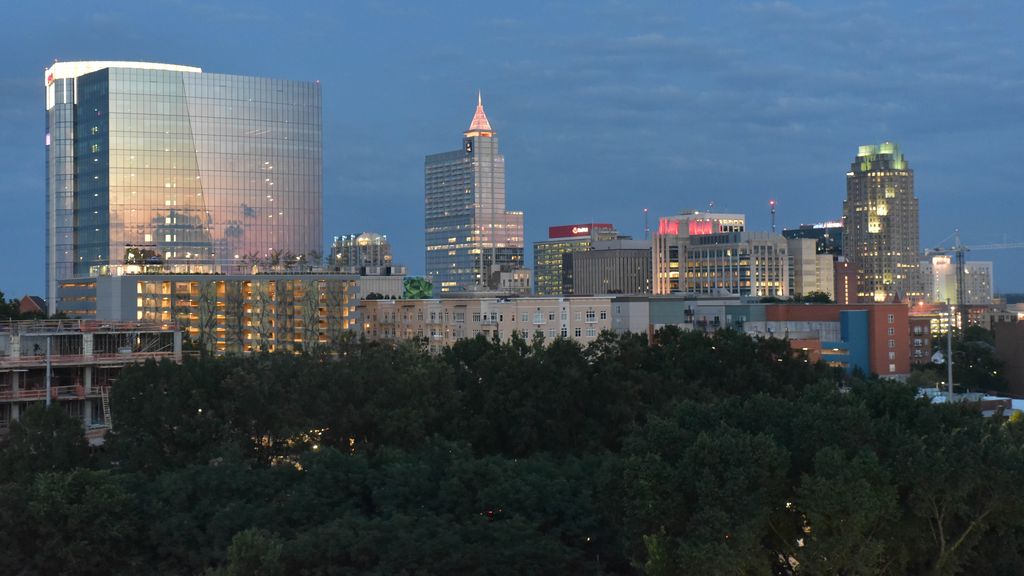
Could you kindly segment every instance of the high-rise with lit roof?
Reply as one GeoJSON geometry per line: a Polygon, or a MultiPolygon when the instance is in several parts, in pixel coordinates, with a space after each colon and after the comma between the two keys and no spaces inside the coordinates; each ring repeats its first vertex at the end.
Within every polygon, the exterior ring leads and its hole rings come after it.
{"type": "Polygon", "coordinates": [[[46,278],[49,312],[57,311],[57,284],[68,278],[115,274],[141,264],[166,272],[203,273],[243,269],[243,263],[290,254],[297,257],[322,252],[322,182],[321,95],[319,83],[204,73],[200,68],[154,63],[91,61],[55,63],[44,72],[46,103],[46,278]]]}
{"type": "Polygon", "coordinates": [[[919,296],[919,200],[915,197],[913,173],[896,143],[885,142],[878,145],[861,146],[847,174],[847,198],[844,203],[844,223],[843,254],[858,270],[858,299],[878,302],[919,296]]]}
{"type": "Polygon", "coordinates": [[[524,254],[523,212],[506,210],[504,158],[499,150],[497,133],[491,128],[478,94],[478,104],[469,129],[464,134],[461,149],[427,156],[425,160],[425,259],[427,276],[438,292],[456,292],[487,287],[495,269],[522,269],[524,254]]]}

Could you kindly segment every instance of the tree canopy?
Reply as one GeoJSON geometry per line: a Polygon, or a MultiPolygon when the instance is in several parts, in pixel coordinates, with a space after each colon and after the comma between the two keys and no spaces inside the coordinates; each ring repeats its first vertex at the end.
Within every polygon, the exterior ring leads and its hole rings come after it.
{"type": "Polygon", "coordinates": [[[849,378],[790,349],[788,343],[725,331],[710,335],[667,328],[652,336],[603,334],[588,347],[567,339],[499,342],[480,337],[462,341],[434,356],[420,343],[389,344],[355,340],[301,355],[273,354],[154,363],[126,368],[111,393],[115,428],[100,451],[86,451],[71,419],[58,408],[29,410],[0,447],[0,571],[29,574],[625,574],[1024,574],[1024,429],[1017,419],[983,418],[973,405],[932,405],[903,383],[849,378]]]}

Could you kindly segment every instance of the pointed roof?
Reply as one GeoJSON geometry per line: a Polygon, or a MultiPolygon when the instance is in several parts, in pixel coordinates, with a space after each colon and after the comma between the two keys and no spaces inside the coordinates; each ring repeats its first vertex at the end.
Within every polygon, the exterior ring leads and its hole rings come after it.
{"type": "Polygon", "coordinates": [[[482,96],[479,90],[478,92],[478,104],[469,129],[468,132],[493,132],[486,115],[482,103],[482,96]]]}

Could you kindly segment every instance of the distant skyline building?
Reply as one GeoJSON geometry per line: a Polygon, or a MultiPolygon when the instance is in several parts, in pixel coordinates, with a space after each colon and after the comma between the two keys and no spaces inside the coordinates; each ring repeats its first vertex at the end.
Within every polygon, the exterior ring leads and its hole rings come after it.
{"type": "Polygon", "coordinates": [[[843,230],[843,222],[829,221],[815,224],[802,224],[798,228],[784,229],[781,234],[788,239],[808,238],[816,240],[816,250],[818,254],[829,254],[836,256],[842,256],[843,230]]]}
{"type": "Polygon", "coordinates": [[[499,149],[497,133],[492,129],[482,105],[482,98],[478,93],[478,104],[469,128],[465,131],[461,149],[425,156],[425,266],[428,279],[434,284],[435,294],[487,288],[493,271],[522,269],[524,260],[524,225],[522,212],[506,210],[505,160],[499,149]]]}
{"type": "Polygon", "coordinates": [[[364,232],[359,234],[349,234],[334,237],[328,262],[328,268],[339,273],[356,275],[358,279],[358,293],[360,297],[400,297],[404,290],[403,284],[407,270],[405,266],[394,264],[391,244],[386,235],[373,232],[364,232]]]}
{"type": "Polygon", "coordinates": [[[57,286],[63,279],[129,272],[143,264],[169,272],[203,273],[244,269],[242,261],[284,255],[322,254],[322,150],[321,93],[319,83],[206,73],[196,67],[140,62],[90,61],[57,63],[44,70],[46,117],[46,294],[50,314],[57,310],[57,286]]]}
{"type": "MultiPolygon", "coordinates": [[[[921,273],[925,300],[934,303],[949,302],[956,305],[959,301],[955,258],[950,255],[933,255],[930,260],[921,261],[921,273]]],[[[993,289],[993,263],[989,261],[964,261],[963,278],[965,292],[964,303],[968,305],[985,305],[992,304],[994,296],[993,289]]]]}
{"type": "Polygon", "coordinates": [[[650,294],[652,270],[651,244],[650,240],[634,240],[627,238],[595,241],[589,250],[566,253],[564,257],[565,267],[569,269],[572,286],[572,293],[576,295],[617,294],[650,294]]]}
{"type": "Polygon", "coordinates": [[[570,269],[565,266],[565,259],[567,254],[589,250],[595,241],[612,240],[618,237],[618,231],[610,223],[584,223],[548,227],[548,240],[534,242],[533,247],[535,292],[537,296],[552,296],[571,295],[573,291],[573,281],[570,269]]]}
{"type": "Polygon", "coordinates": [[[383,267],[392,265],[392,247],[386,235],[373,232],[362,232],[364,233],[335,236],[332,244],[329,262],[330,266],[344,268],[383,267]]]}
{"type": "Polygon", "coordinates": [[[844,202],[844,226],[843,253],[859,271],[858,296],[861,301],[890,301],[897,298],[904,299],[921,295],[919,267],[919,203],[914,194],[914,175],[898,146],[890,141],[881,144],[861,146],[847,174],[847,198],[844,202]]]}
{"type": "MultiPolygon", "coordinates": [[[[708,271],[702,270],[695,275],[686,268],[696,263],[688,263],[689,247],[692,242],[731,243],[738,238],[722,236],[728,234],[745,232],[745,215],[733,213],[715,213],[687,210],[678,215],[659,218],[657,232],[652,236],[652,268],[653,280],[652,293],[657,294],[686,293],[708,293],[697,287],[698,283],[704,286],[708,271]]],[[[750,288],[750,255],[741,256],[729,250],[727,257],[730,261],[720,260],[728,268],[726,285],[750,288]]],[[[702,252],[694,252],[696,256],[712,254],[707,249],[702,252]]],[[[713,253],[719,253],[717,247],[713,253]]]]}

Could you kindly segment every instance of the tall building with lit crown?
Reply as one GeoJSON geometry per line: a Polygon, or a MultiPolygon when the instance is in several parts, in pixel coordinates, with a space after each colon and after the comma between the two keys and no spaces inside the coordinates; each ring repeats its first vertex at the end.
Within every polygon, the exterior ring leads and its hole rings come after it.
{"type": "Polygon", "coordinates": [[[478,104],[469,129],[464,134],[461,149],[427,156],[425,162],[425,258],[427,276],[438,292],[445,293],[486,288],[495,269],[513,270],[523,268],[524,248],[523,212],[506,210],[505,169],[504,157],[499,150],[497,134],[491,127],[478,94],[478,104]]]}
{"type": "Polygon", "coordinates": [[[319,83],[204,73],[200,68],[141,62],[88,61],[55,63],[44,71],[46,118],[46,291],[50,314],[56,311],[58,286],[65,279],[126,273],[143,266],[173,273],[206,273],[244,269],[251,260],[320,254],[322,250],[322,182],[321,95],[319,83]]]}
{"type": "Polygon", "coordinates": [[[844,224],[843,253],[858,270],[858,296],[860,300],[880,302],[920,296],[919,261],[919,205],[914,193],[913,173],[897,145],[890,141],[877,145],[861,146],[847,176],[847,198],[844,202],[844,224]]]}

